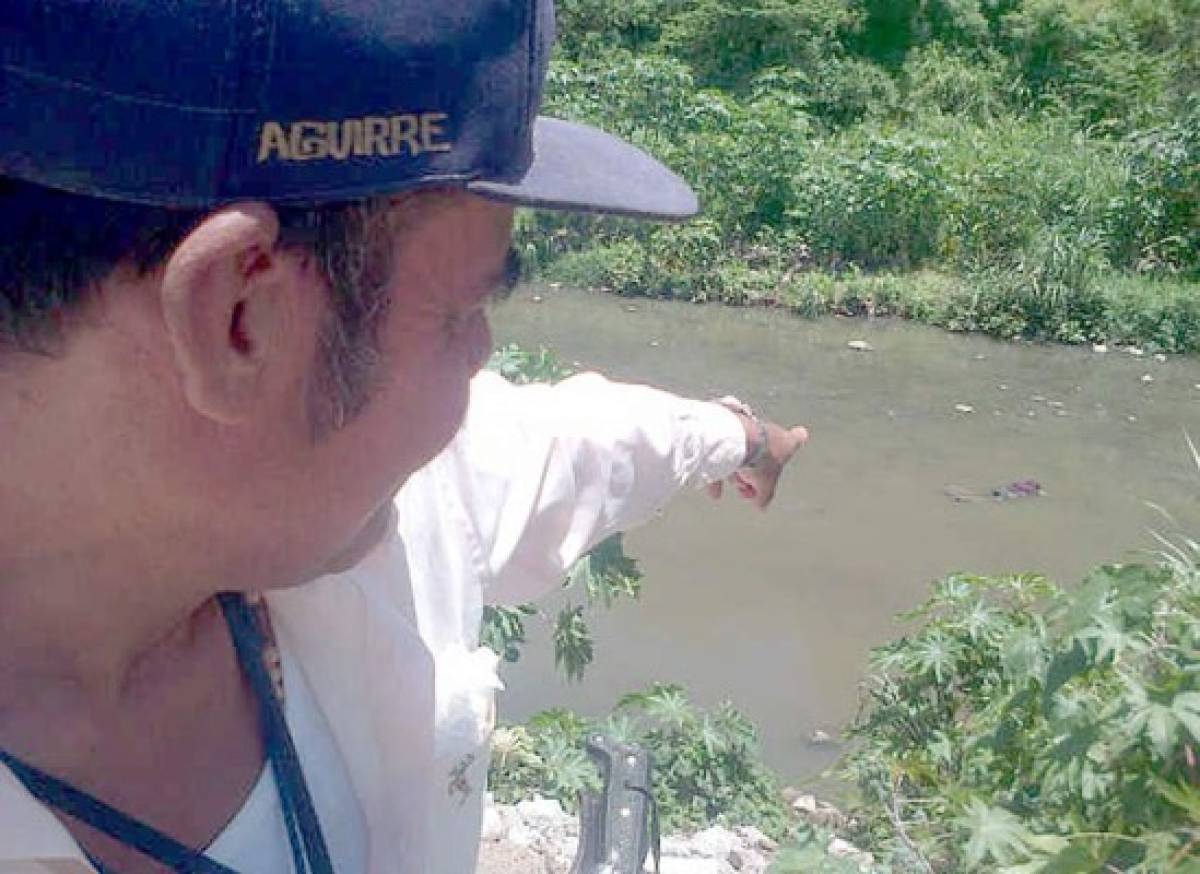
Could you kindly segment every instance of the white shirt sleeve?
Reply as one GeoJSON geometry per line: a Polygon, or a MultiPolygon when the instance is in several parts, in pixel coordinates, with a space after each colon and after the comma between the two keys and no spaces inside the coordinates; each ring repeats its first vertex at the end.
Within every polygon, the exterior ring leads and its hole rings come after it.
{"type": "Polygon", "coordinates": [[[495,373],[483,372],[473,381],[470,404],[463,428],[448,450],[456,481],[486,566],[484,600],[494,603],[517,603],[534,599],[553,588],[576,559],[607,536],[648,520],[683,486],[714,481],[731,474],[746,456],[745,430],[735,415],[717,404],[686,399],[646,386],[613,383],[594,373],[577,375],[554,385],[514,386],[495,373]]]}

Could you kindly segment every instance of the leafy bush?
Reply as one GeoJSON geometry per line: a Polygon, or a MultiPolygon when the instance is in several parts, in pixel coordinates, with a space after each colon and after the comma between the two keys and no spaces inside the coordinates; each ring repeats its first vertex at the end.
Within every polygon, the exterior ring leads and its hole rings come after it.
{"type": "Polygon", "coordinates": [[[599,731],[620,740],[640,743],[652,753],[653,788],[663,829],[675,831],[717,824],[753,825],[778,838],[786,835],[791,821],[775,781],[759,759],[756,731],[750,722],[727,702],[709,713],[694,707],[679,686],[658,684],[648,690],[624,696],[605,720],[589,720],[564,710],[543,711],[524,725],[499,727],[494,738],[489,787],[500,802],[513,802],[537,794],[560,800],[568,809],[575,809],[579,791],[596,788],[600,779],[584,753],[584,740],[599,731]]]}
{"type": "Polygon", "coordinates": [[[863,706],[849,734],[859,743],[843,762],[843,773],[857,784],[866,803],[854,813],[860,825],[856,839],[898,870],[941,872],[1195,871],[1200,839],[1200,577],[1194,562],[1196,543],[1159,565],[1108,566],[1094,571],[1077,590],[1064,591],[1040,576],[976,577],[956,574],[937,584],[929,601],[906,617],[923,623],[919,631],[874,651],[863,706]]]}
{"type": "MultiPolygon", "coordinates": [[[[1108,312],[1105,286],[1122,285],[1121,273],[1200,280],[1200,26],[1200,0],[646,0],[614,5],[596,0],[565,0],[560,6],[564,51],[551,67],[546,111],[601,125],[654,152],[697,186],[707,220],[694,231],[652,227],[618,219],[543,214],[522,218],[519,240],[545,277],[626,293],[745,303],[798,300],[798,311],[819,313],[830,289],[853,290],[841,274],[848,270],[930,270],[958,276],[953,298],[914,309],[945,325],[1073,340],[1102,336],[1111,325],[1153,325],[1160,307],[1139,318],[1108,312]],[[805,275],[815,270],[834,273],[829,281],[805,275]]],[[[1149,294],[1121,297],[1153,303],[1149,294]]]]}

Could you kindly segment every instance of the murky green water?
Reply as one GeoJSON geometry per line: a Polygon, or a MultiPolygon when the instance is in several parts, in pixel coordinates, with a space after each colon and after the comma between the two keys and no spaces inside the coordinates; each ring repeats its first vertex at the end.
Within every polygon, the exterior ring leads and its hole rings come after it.
{"type": "Polygon", "coordinates": [[[718,504],[690,494],[627,541],[647,576],[644,597],[593,620],[598,656],[583,685],[569,686],[555,674],[545,635],[538,635],[522,662],[507,669],[502,715],[515,720],[552,705],[603,713],[622,693],[658,680],[681,682],[702,705],[730,699],[760,725],[767,760],[791,780],[816,773],[835,758],[837,747],[812,743],[814,730],[833,731],[854,712],[866,651],[901,631],[891,617],[921,600],[931,580],[950,571],[1041,571],[1073,582],[1091,565],[1155,546],[1148,529],[1166,526],[1145,502],[1165,506],[1200,530],[1200,478],[1190,464],[1183,432],[1200,439],[1200,361],[1004,343],[892,321],[805,320],[766,311],[630,300],[569,290],[524,291],[494,314],[496,341],[551,346],[567,363],[701,397],[735,393],[775,420],[809,425],[813,439],[793,467],[772,510],[764,516],[729,498],[718,504]],[[956,503],[944,493],[948,485],[973,493],[1027,477],[1040,481],[1046,496],[1025,500],[956,503]],[[852,351],[850,340],[866,340],[874,351],[852,351]]]}

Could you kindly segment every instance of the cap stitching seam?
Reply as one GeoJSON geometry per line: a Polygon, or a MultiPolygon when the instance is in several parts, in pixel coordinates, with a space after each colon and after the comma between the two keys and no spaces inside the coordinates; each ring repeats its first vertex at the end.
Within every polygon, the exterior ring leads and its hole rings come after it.
{"type": "Polygon", "coordinates": [[[221,116],[242,115],[250,115],[254,113],[254,109],[226,108],[190,105],[154,98],[128,95],[65,79],[8,64],[0,64],[0,69],[25,78],[57,86],[65,90],[72,90],[106,97],[118,102],[167,108],[190,113],[221,116]]]}

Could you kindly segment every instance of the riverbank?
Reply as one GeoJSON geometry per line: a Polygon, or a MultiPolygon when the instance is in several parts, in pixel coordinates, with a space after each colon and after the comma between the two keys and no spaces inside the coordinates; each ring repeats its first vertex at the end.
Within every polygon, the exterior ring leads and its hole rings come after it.
{"type": "Polygon", "coordinates": [[[699,302],[716,301],[731,305],[768,307],[809,318],[831,315],[856,316],[895,316],[956,332],[975,332],[1006,339],[1028,338],[1073,344],[1092,343],[1135,346],[1151,353],[1193,354],[1200,351],[1200,283],[1176,279],[1156,279],[1112,273],[1098,277],[1087,289],[1043,288],[1035,278],[996,273],[965,276],[930,270],[888,273],[789,269],[783,256],[765,251],[725,259],[714,269],[705,271],[703,284],[668,273],[633,245],[592,249],[563,256],[538,272],[537,280],[544,283],[597,289],[628,297],[645,297],[699,302]]]}
{"type": "MultiPolygon", "coordinates": [[[[579,818],[566,812],[558,801],[535,796],[515,804],[495,804],[489,794],[485,804],[477,874],[568,874],[579,844],[579,818]]],[[[714,826],[690,832],[662,836],[660,874],[765,874],[777,860],[787,871],[807,869],[788,867],[790,853],[756,827],[751,825],[729,828],[714,826]]],[[[792,804],[797,820],[825,830],[820,852],[831,860],[842,859],[864,873],[873,870],[874,858],[828,830],[832,820],[846,819],[838,809],[809,795],[797,794],[792,804]]]]}

